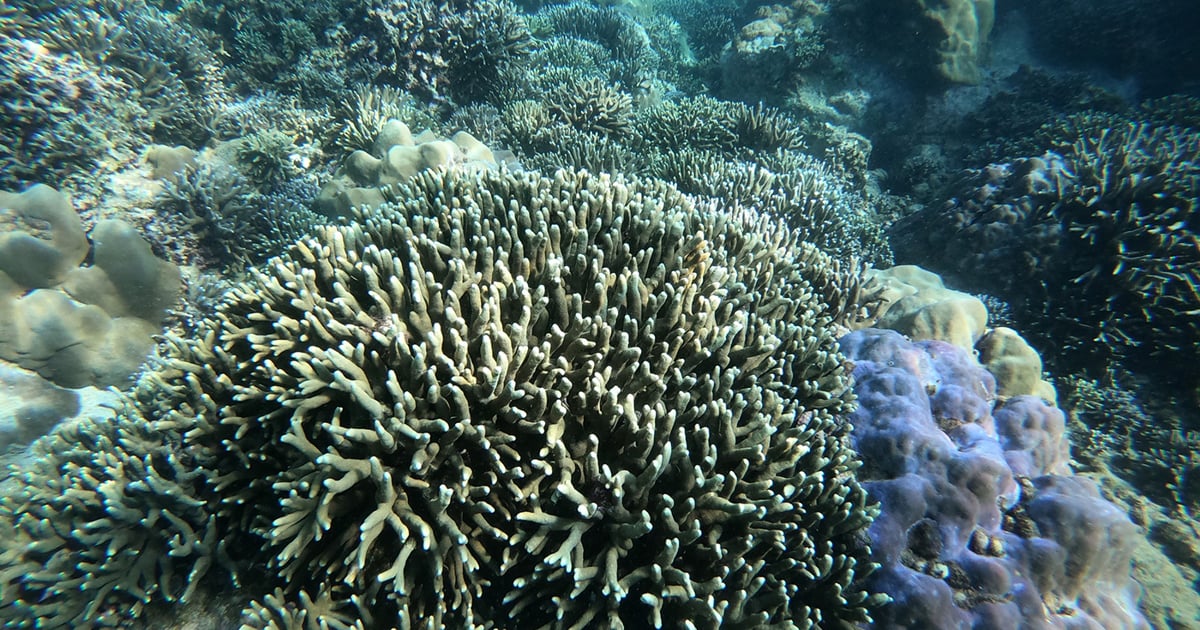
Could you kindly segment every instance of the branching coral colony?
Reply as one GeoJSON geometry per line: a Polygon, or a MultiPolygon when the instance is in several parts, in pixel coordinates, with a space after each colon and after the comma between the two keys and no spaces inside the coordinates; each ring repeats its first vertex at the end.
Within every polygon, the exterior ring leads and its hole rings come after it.
{"type": "MultiPolygon", "coordinates": [[[[166,441],[163,453],[187,452],[196,465],[177,497],[200,496],[192,528],[201,544],[177,550],[151,539],[143,555],[163,559],[156,572],[186,572],[225,566],[226,555],[240,559],[234,576],[277,575],[281,594],[268,582],[246,619],[282,619],[271,610],[311,610],[315,622],[362,618],[407,627],[479,627],[497,623],[574,626],[671,623],[817,626],[865,621],[877,601],[857,586],[870,567],[863,532],[874,514],[853,474],[858,465],[839,414],[848,410],[852,396],[830,322],[853,314],[844,287],[854,287],[855,267],[840,267],[758,211],[695,203],[666,184],[562,172],[554,177],[440,170],[420,173],[394,190],[396,200],[346,226],[320,228],[230,292],[217,314],[188,339],[170,337],[161,366],[145,375],[136,392],[139,409],[166,441]]],[[[188,595],[175,591],[152,592],[118,580],[112,589],[73,594],[40,584],[12,587],[20,578],[8,573],[6,604],[41,625],[61,621],[38,602],[89,596],[67,623],[94,623],[108,607],[188,595]]],[[[16,563],[37,562],[19,549],[7,550],[16,563]]]]}

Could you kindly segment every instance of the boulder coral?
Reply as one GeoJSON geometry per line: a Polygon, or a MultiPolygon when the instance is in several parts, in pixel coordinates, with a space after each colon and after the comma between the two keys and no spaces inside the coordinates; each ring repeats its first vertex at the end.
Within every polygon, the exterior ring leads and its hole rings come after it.
{"type": "Polygon", "coordinates": [[[829,28],[839,32],[838,37],[845,38],[894,70],[898,69],[922,82],[932,81],[941,85],[978,83],[981,79],[989,39],[995,19],[995,0],[857,0],[831,5],[831,12],[835,18],[829,28]]]}
{"type": "Polygon", "coordinates": [[[859,463],[848,445],[851,393],[830,321],[842,315],[823,301],[833,263],[776,221],[750,209],[696,203],[664,183],[560,171],[553,178],[488,171],[472,173],[427,170],[396,186],[396,200],[348,225],[323,227],[239,285],[194,337],[168,339],[163,367],[142,380],[139,404],[166,432],[178,432],[216,486],[215,515],[231,549],[289,585],[246,609],[258,624],[369,619],[378,627],[748,626],[829,627],[866,622],[877,601],[859,586],[871,569],[864,533],[874,514],[854,476],[859,463]]]}
{"type": "Polygon", "coordinates": [[[158,332],[166,311],[178,297],[181,283],[178,267],[154,257],[149,245],[130,225],[118,220],[103,220],[91,231],[91,246],[69,199],[49,186],[37,185],[20,194],[0,192],[0,319],[0,357],[34,371],[63,387],[122,385],[137,370],[153,347],[152,335],[158,332]],[[92,265],[80,267],[90,252],[92,265]]]}
{"type": "Polygon", "coordinates": [[[950,343],[968,352],[975,353],[996,381],[998,398],[1004,400],[1013,396],[1028,395],[1037,396],[1053,404],[1058,400],[1054,385],[1043,379],[1042,360],[1037,351],[1015,330],[1003,326],[989,327],[991,315],[979,297],[946,287],[939,275],[913,265],[899,265],[888,269],[871,269],[866,272],[867,283],[864,294],[879,300],[872,322],[877,327],[898,331],[914,341],[937,340],[950,343]]]}
{"type": "Polygon", "coordinates": [[[400,120],[389,119],[377,130],[371,151],[356,150],[347,157],[331,181],[325,185],[313,203],[314,211],[331,218],[346,217],[357,207],[380,207],[389,197],[389,187],[405,182],[429,169],[455,169],[469,171],[496,169],[504,165],[516,165],[515,160],[507,150],[494,152],[466,131],[457,132],[449,139],[438,138],[432,131],[427,130],[414,135],[408,126],[400,120]]]}
{"type": "Polygon", "coordinates": [[[920,0],[919,4],[925,16],[940,28],[942,37],[937,47],[938,62],[937,69],[941,76],[950,81],[960,83],[974,83],[980,80],[980,67],[987,42],[993,25],[995,13],[994,0],[920,0]]]}
{"type": "Polygon", "coordinates": [[[868,579],[868,587],[893,598],[874,617],[880,627],[931,628],[997,627],[1149,628],[1138,609],[1141,588],[1129,575],[1138,529],[1119,508],[1102,498],[1091,480],[1071,475],[1063,412],[1035,396],[1021,395],[999,402],[994,378],[963,349],[936,339],[913,342],[890,330],[864,329],[843,337],[840,345],[854,365],[855,390],[861,405],[852,415],[854,447],[867,463],[858,474],[872,498],[881,502],[881,512],[870,528],[873,559],[883,566],[868,579]]]}

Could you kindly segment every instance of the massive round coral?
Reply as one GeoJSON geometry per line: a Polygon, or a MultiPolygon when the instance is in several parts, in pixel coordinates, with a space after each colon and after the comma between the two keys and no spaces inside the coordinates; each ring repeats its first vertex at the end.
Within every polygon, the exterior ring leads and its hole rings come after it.
{"type": "MultiPolygon", "coordinates": [[[[351,225],[322,228],[232,292],[214,320],[194,338],[171,340],[167,363],[140,390],[141,403],[169,429],[180,429],[219,486],[219,520],[232,546],[288,583],[289,597],[318,595],[379,624],[436,627],[641,627],[665,624],[830,627],[866,621],[874,601],[858,584],[869,569],[864,533],[873,512],[854,476],[858,463],[848,444],[849,381],[829,323],[839,310],[816,296],[829,291],[831,262],[777,222],[753,210],[698,205],[666,184],[562,172],[549,179],[530,174],[427,172],[394,189],[395,202],[351,225]]],[[[257,614],[269,618],[270,600],[257,614]]]]}

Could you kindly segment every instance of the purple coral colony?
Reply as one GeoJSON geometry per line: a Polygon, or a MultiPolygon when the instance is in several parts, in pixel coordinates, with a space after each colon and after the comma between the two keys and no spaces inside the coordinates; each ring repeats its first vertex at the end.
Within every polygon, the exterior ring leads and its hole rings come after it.
{"type": "Polygon", "coordinates": [[[692,628],[1072,630],[1200,628],[1200,37],[1200,5],[1191,0],[404,0],[12,0],[0,7],[0,623],[3,627],[285,630],[692,628]]]}

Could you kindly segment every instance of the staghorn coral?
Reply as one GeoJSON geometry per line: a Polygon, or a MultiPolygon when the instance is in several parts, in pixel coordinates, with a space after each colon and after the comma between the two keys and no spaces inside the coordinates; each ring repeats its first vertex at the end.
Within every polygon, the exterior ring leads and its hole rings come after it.
{"type": "Polygon", "coordinates": [[[646,172],[646,156],[634,151],[626,144],[604,137],[598,137],[594,134],[566,129],[555,129],[558,142],[554,152],[536,154],[529,160],[521,163],[523,167],[533,170],[541,169],[545,172],[553,172],[561,168],[612,173],[633,173],[646,172]]]}
{"type": "Polygon", "coordinates": [[[505,67],[518,61],[528,54],[532,38],[523,18],[509,0],[403,0],[391,3],[378,2],[367,8],[350,28],[360,36],[351,45],[351,57],[357,61],[369,83],[383,81],[439,104],[457,103],[462,104],[485,99],[499,82],[505,67]]]}
{"type": "Polygon", "coordinates": [[[140,103],[146,110],[153,138],[160,143],[180,143],[199,146],[209,138],[208,116],[234,99],[226,85],[226,77],[217,54],[205,44],[204,33],[183,23],[170,14],[136,1],[106,0],[106,13],[121,25],[123,35],[107,58],[108,66],[114,66],[125,82],[135,89],[140,103]]]}
{"type": "Polygon", "coordinates": [[[171,257],[182,263],[219,267],[248,261],[246,248],[260,197],[251,184],[234,168],[219,162],[203,162],[178,172],[171,178],[164,180],[164,186],[154,201],[155,217],[146,228],[156,234],[158,242],[167,244],[171,257]]]}
{"type": "Polygon", "coordinates": [[[238,69],[249,85],[270,84],[321,45],[330,44],[328,35],[343,17],[343,9],[335,2],[304,2],[297,0],[240,0],[236,2],[217,0],[203,3],[183,3],[182,17],[191,23],[209,30],[220,38],[232,66],[238,69]]]}
{"type": "Polygon", "coordinates": [[[239,168],[259,190],[268,190],[286,180],[291,179],[301,174],[303,167],[308,161],[309,148],[296,145],[296,139],[277,129],[266,129],[237,140],[233,151],[239,168]]]}
{"type": "Polygon", "coordinates": [[[316,109],[304,107],[296,98],[270,93],[261,93],[223,106],[214,112],[210,121],[212,138],[219,141],[234,140],[269,130],[276,130],[287,134],[300,144],[316,144],[336,126],[330,115],[321,108],[316,109]]]}
{"type": "Polygon", "coordinates": [[[658,0],[654,3],[655,11],[676,21],[684,32],[689,54],[684,57],[697,58],[691,62],[698,66],[711,66],[716,64],[725,46],[738,33],[737,16],[746,8],[737,0],[658,0]]]}
{"type": "Polygon", "coordinates": [[[240,630],[310,630],[314,629],[343,630],[364,630],[375,626],[369,612],[362,610],[349,601],[336,599],[327,591],[320,591],[315,599],[303,590],[293,598],[286,594],[283,589],[277,588],[271,593],[249,603],[242,613],[240,630]],[[293,599],[300,600],[294,604],[293,599]]]}
{"type": "MultiPolygon", "coordinates": [[[[531,51],[528,62],[529,71],[525,82],[528,93],[519,98],[536,98],[544,93],[576,80],[598,80],[607,83],[620,83],[623,70],[610,51],[601,43],[575,36],[554,34],[537,38],[537,47],[531,51]]],[[[509,102],[518,98],[506,98],[502,102],[509,102]]]]}
{"type": "Polygon", "coordinates": [[[630,130],[632,114],[632,98],[627,94],[597,79],[575,81],[562,85],[548,96],[547,111],[557,121],[580,131],[597,133],[601,135],[618,137],[628,134],[630,130]]]}
{"type": "MultiPolygon", "coordinates": [[[[553,180],[521,173],[426,171],[397,187],[399,201],[346,226],[324,227],[234,289],[215,317],[193,337],[168,339],[164,368],[144,378],[138,400],[166,431],[178,430],[220,489],[217,521],[269,573],[310,594],[325,592],[370,614],[380,626],[435,627],[638,625],[646,624],[836,626],[865,621],[877,599],[858,589],[857,580],[870,571],[861,534],[873,515],[853,477],[858,464],[847,446],[848,381],[828,323],[856,310],[820,302],[839,270],[781,225],[754,211],[694,203],[667,185],[561,171],[553,180]]],[[[292,610],[293,605],[267,602],[260,618],[292,610]]]]}
{"type": "Polygon", "coordinates": [[[880,223],[869,204],[859,195],[853,192],[821,162],[800,154],[784,152],[755,156],[759,163],[723,159],[717,154],[685,149],[664,154],[648,170],[657,176],[673,182],[686,192],[716,198],[731,204],[751,205],[783,219],[801,234],[803,239],[840,258],[860,257],[874,264],[885,264],[890,261],[890,252],[880,223]]]}
{"type": "MultiPolygon", "coordinates": [[[[1049,152],[1038,158],[1023,158],[968,172],[955,194],[942,209],[920,212],[895,226],[893,244],[901,255],[912,258],[922,256],[969,288],[984,290],[1012,303],[1015,316],[1042,347],[1058,349],[1054,358],[1067,368],[1096,369],[1096,355],[1155,371],[1162,368],[1161,357],[1193,356],[1200,342],[1200,331],[1195,314],[1200,307],[1200,257],[1197,189],[1200,184],[1200,134],[1180,128],[1126,122],[1099,127],[1108,116],[1074,118],[1063,121],[1055,146],[1061,153],[1049,152]]],[[[1160,375],[1189,387],[1199,379],[1194,361],[1185,361],[1160,375]]]]}
{"type": "Polygon", "coordinates": [[[119,408],[114,417],[89,418],[65,425],[32,445],[32,456],[20,471],[15,469],[0,500],[0,619],[7,628],[50,628],[117,627],[153,602],[186,602],[214,564],[231,566],[202,497],[208,482],[204,472],[194,469],[179,447],[178,436],[152,429],[130,406],[119,408]]]}
{"type": "Polygon", "coordinates": [[[523,167],[551,171],[565,167],[661,178],[675,183],[686,192],[718,198],[726,202],[752,205],[787,219],[790,225],[802,231],[802,238],[841,258],[855,256],[874,263],[890,263],[891,256],[877,212],[855,189],[850,174],[839,169],[836,159],[832,168],[798,150],[804,142],[797,122],[777,109],[721,101],[710,97],[693,97],[635,111],[629,133],[603,135],[567,126],[555,104],[527,99],[511,103],[494,115],[459,118],[470,128],[518,153],[523,167]]]}
{"type": "Polygon", "coordinates": [[[730,157],[751,160],[756,153],[798,149],[803,146],[803,137],[797,122],[779,110],[761,105],[751,106],[743,103],[724,101],[703,95],[665,102],[638,115],[634,132],[643,145],[662,151],[680,150],[684,149],[720,151],[730,157]]]}
{"type": "MultiPolygon", "coordinates": [[[[583,44],[575,43],[569,45],[586,51],[589,43],[596,44],[607,53],[602,63],[608,74],[605,79],[634,89],[647,83],[657,75],[664,62],[662,54],[656,50],[646,27],[639,23],[631,13],[612,6],[604,7],[582,2],[546,6],[530,19],[530,29],[541,38],[564,37],[573,40],[583,40],[583,44]]],[[[548,58],[562,60],[554,65],[564,66],[568,60],[560,54],[548,58]]],[[[593,58],[599,60],[599,55],[592,53],[593,58]]],[[[590,64],[583,64],[582,68],[587,69],[590,64]]],[[[576,56],[580,52],[570,52],[576,56]]]]}
{"type": "Polygon", "coordinates": [[[637,133],[646,145],[678,149],[687,147],[697,150],[728,150],[736,145],[738,138],[735,128],[736,120],[734,113],[736,105],[707,96],[698,96],[663,103],[639,116],[637,133]]]}
{"type": "MultiPolygon", "coordinates": [[[[148,131],[160,142],[202,144],[207,138],[205,116],[230,98],[223,85],[224,75],[216,56],[205,43],[200,33],[156,8],[139,1],[109,0],[88,3],[68,0],[45,7],[21,0],[17,2],[20,12],[31,18],[29,25],[21,30],[22,37],[45,47],[48,51],[81,60],[96,71],[119,79],[122,85],[118,93],[123,108],[138,107],[133,113],[138,132],[148,131]]],[[[133,129],[127,129],[111,136],[132,135],[133,129]]]]}
{"type": "Polygon", "coordinates": [[[1083,318],[1084,325],[1095,324],[1100,342],[1129,347],[1152,345],[1149,355],[1195,351],[1200,340],[1200,325],[1194,316],[1200,308],[1200,184],[1200,134],[1178,128],[1131,124],[1077,139],[1071,156],[1078,187],[1071,199],[1054,207],[1049,213],[1065,230],[1060,261],[1077,263],[1054,270],[1068,278],[1074,295],[1091,304],[1083,318]]]}
{"type": "MultiPolygon", "coordinates": [[[[309,208],[321,190],[312,176],[275,182],[269,192],[260,194],[238,170],[206,154],[200,162],[187,150],[158,148],[152,154],[156,173],[178,166],[178,170],[163,179],[163,187],[154,201],[155,215],[146,228],[156,235],[158,244],[178,262],[222,269],[260,262],[281,252],[313,226],[325,220],[309,208]]],[[[304,158],[302,149],[284,158],[291,169],[299,167],[292,158],[304,158]]],[[[233,145],[240,153],[244,146],[233,145]]]]}

